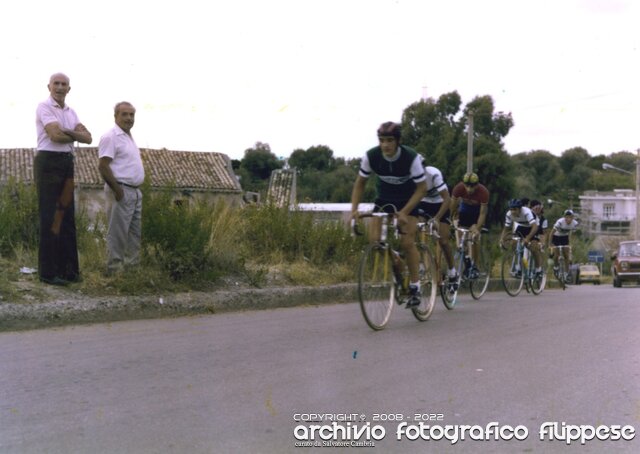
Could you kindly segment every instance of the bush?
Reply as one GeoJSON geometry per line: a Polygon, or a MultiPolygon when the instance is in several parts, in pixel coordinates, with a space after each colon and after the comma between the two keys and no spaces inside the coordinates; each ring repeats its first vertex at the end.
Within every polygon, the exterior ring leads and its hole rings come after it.
{"type": "MultiPolygon", "coordinates": [[[[340,222],[329,221],[317,222],[311,213],[278,208],[272,205],[234,208],[223,202],[214,203],[196,202],[180,205],[173,202],[174,191],[152,192],[146,182],[143,186],[142,258],[141,267],[113,277],[105,277],[107,220],[103,212],[91,221],[84,206],[76,206],[76,223],[79,258],[83,278],[82,289],[90,294],[102,293],[134,294],[152,291],[175,291],[210,288],[211,282],[228,275],[244,276],[244,281],[259,286],[266,281],[272,266],[281,267],[288,284],[325,284],[334,281],[343,282],[352,278],[362,244],[350,237],[347,226],[340,222]]],[[[11,261],[13,267],[27,259],[37,262],[38,228],[37,192],[33,186],[11,182],[0,190],[0,253],[11,261]]]]}
{"type": "Polygon", "coordinates": [[[39,232],[39,221],[37,192],[34,185],[26,185],[11,178],[8,183],[0,188],[0,254],[13,257],[15,247],[23,247],[29,249],[37,248],[39,232]]]}
{"type": "Polygon", "coordinates": [[[239,248],[238,228],[240,218],[221,201],[213,205],[203,201],[197,201],[188,205],[174,203],[171,191],[151,193],[149,190],[143,201],[143,242],[148,259],[155,260],[174,280],[193,279],[210,281],[226,273],[242,270],[241,250],[239,248]]]}
{"type": "Polygon", "coordinates": [[[350,260],[353,256],[354,248],[347,226],[340,222],[327,222],[315,223],[311,212],[291,211],[286,208],[281,208],[271,205],[263,206],[249,206],[244,210],[245,218],[245,240],[253,258],[259,262],[266,263],[282,260],[293,262],[299,260],[307,260],[316,265],[322,265],[332,262],[342,262],[350,260]]]}

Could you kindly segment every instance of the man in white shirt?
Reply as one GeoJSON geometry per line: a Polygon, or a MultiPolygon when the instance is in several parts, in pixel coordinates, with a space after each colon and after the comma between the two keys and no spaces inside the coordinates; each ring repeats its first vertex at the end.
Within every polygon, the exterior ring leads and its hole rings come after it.
{"type": "Polygon", "coordinates": [[[39,279],[43,282],[54,285],[65,285],[70,282],[78,282],[80,278],[76,235],[74,198],[74,142],[92,143],[92,135],[80,121],[75,111],[66,104],[66,96],[71,89],[69,77],[61,73],[51,75],[48,86],[50,97],[38,105],[36,112],[37,151],[34,162],[34,176],[38,194],[40,233],[38,264],[39,279]]]}
{"type": "MultiPolygon", "coordinates": [[[[577,229],[578,223],[574,218],[574,212],[568,208],[564,213],[564,215],[555,222],[548,240],[552,246],[549,250],[554,260],[554,271],[557,271],[558,267],[558,257],[557,246],[569,246],[569,242],[570,234],[577,229]]],[[[565,270],[559,270],[567,275],[569,271],[569,266],[571,258],[569,248],[563,248],[562,252],[565,260],[565,270]]]]}
{"type": "Polygon", "coordinates": [[[444,254],[447,265],[447,277],[452,281],[457,281],[457,272],[455,268],[450,242],[450,225],[451,223],[449,214],[450,198],[449,191],[442,174],[440,170],[435,167],[425,165],[424,161],[425,169],[425,174],[427,185],[427,194],[421,201],[418,207],[428,218],[434,221],[439,235],[438,241],[444,254]]]}
{"type": "Polygon", "coordinates": [[[109,223],[107,235],[107,249],[108,253],[107,274],[122,270],[124,266],[136,265],[139,261],[141,241],[142,193],[139,188],[145,179],[145,174],[139,150],[131,134],[131,130],[135,121],[135,108],[128,102],[120,102],[114,108],[115,126],[101,137],[99,145],[99,170],[105,182],[105,189],[108,201],[107,216],[109,223]]]}
{"type": "Polygon", "coordinates": [[[500,246],[504,249],[506,244],[509,240],[509,235],[515,234],[522,237],[524,246],[528,248],[533,254],[535,261],[535,271],[537,275],[542,275],[542,258],[539,241],[537,234],[539,227],[539,220],[529,207],[523,206],[522,200],[518,199],[511,199],[509,202],[508,210],[505,216],[505,223],[500,238],[500,246]],[[515,231],[513,228],[515,224],[515,231]]]}

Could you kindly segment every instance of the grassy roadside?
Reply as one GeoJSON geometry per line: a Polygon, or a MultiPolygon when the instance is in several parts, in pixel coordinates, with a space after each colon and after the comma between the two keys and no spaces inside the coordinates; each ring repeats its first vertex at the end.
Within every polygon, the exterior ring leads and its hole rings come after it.
{"type": "MultiPolygon", "coordinates": [[[[76,208],[76,221],[80,267],[83,281],[64,290],[87,295],[134,295],[212,290],[221,288],[256,287],[279,285],[319,285],[333,283],[352,282],[361,240],[354,240],[343,223],[315,223],[311,213],[297,212],[266,205],[232,208],[223,203],[193,203],[187,206],[173,204],[170,191],[155,194],[143,187],[145,193],[143,211],[143,247],[140,266],[114,276],[105,275],[107,222],[104,216],[90,220],[82,206],[76,208]]],[[[25,268],[37,268],[38,214],[34,188],[13,181],[0,189],[0,302],[32,302],[47,299],[50,287],[37,281],[37,275],[20,272],[25,268]]]]}
{"type": "MultiPolygon", "coordinates": [[[[106,250],[105,238],[107,226],[104,216],[90,220],[82,206],[78,207],[76,217],[80,265],[83,281],[68,287],[66,291],[89,296],[132,295],[202,291],[230,288],[251,288],[272,286],[321,285],[354,282],[359,254],[366,239],[350,237],[347,226],[339,222],[315,222],[312,213],[293,211],[267,205],[232,208],[222,203],[213,204],[195,203],[187,206],[173,204],[171,192],[153,193],[143,186],[145,192],[143,211],[143,247],[140,267],[114,276],[105,276],[106,250]]],[[[20,272],[24,268],[37,268],[38,215],[35,189],[11,181],[0,189],[0,302],[32,302],[43,301],[50,297],[51,287],[37,282],[37,275],[20,272]]],[[[575,262],[585,262],[589,244],[577,237],[573,242],[575,262]]],[[[496,232],[484,239],[491,248],[494,267],[501,261],[496,232]]]]}

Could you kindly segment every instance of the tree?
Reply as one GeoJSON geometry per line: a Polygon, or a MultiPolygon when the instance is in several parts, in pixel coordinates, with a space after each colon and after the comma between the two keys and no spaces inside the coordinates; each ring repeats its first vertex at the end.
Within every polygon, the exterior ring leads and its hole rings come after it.
{"type": "Polygon", "coordinates": [[[450,186],[456,185],[466,171],[468,117],[470,112],[474,112],[474,169],[491,194],[488,223],[501,222],[507,200],[512,197],[514,182],[511,160],[505,150],[502,141],[514,124],[511,114],[495,113],[493,99],[489,96],[476,97],[461,111],[462,102],[458,93],[454,91],[440,96],[436,102],[433,98],[424,99],[408,106],[402,114],[402,140],[425,157],[426,163],[439,168],[450,186]]]}
{"type": "Polygon", "coordinates": [[[537,150],[529,152],[520,153],[512,157],[516,176],[515,196],[520,198],[525,197],[532,199],[537,198],[550,197],[560,188],[564,185],[563,178],[564,174],[556,156],[545,150],[537,150]]]}
{"type": "Polygon", "coordinates": [[[590,166],[593,170],[588,187],[600,191],[611,191],[614,189],[635,189],[635,176],[623,173],[613,170],[602,170],[602,164],[607,163],[624,170],[631,172],[635,172],[635,154],[628,152],[627,151],[616,152],[606,156],[596,156],[590,161],[590,166]]]}
{"type": "Polygon", "coordinates": [[[593,170],[588,165],[591,158],[587,150],[581,147],[574,147],[563,152],[559,159],[559,163],[564,173],[564,184],[561,186],[567,190],[571,190],[578,194],[589,188],[589,183],[593,170]]]}
{"type": "Polygon", "coordinates": [[[268,185],[268,180],[273,170],[281,168],[283,163],[272,153],[268,144],[257,142],[253,148],[246,149],[238,172],[241,178],[242,189],[257,192],[266,190],[268,185]]]}
{"type": "Polygon", "coordinates": [[[301,174],[308,170],[330,171],[336,167],[336,163],[333,154],[333,150],[327,146],[323,145],[318,145],[309,148],[306,150],[298,149],[293,152],[289,158],[288,162],[290,167],[296,167],[301,174]]]}

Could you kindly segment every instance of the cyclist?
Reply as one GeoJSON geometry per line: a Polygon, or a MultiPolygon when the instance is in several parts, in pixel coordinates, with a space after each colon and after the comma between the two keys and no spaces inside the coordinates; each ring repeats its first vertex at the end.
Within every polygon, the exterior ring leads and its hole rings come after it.
{"type": "Polygon", "coordinates": [[[500,248],[506,249],[505,242],[508,240],[507,235],[513,233],[522,236],[524,245],[532,252],[535,262],[535,272],[537,277],[542,276],[542,259],[540,249],[539,239],[536,234],[537,234],[539,226],[537,218],[530,208],[523,206],[522,199],[510,199],[508,206],[508,210],[505,216],[505,221],[503,230],[500,237],[500,248]]]}
{"type": "Polygon", "coordinates": [[[434,222],[439,235],[438,242],[444,253],[448,268],[447,275],[450,281],[457,281],[458,276],[455,267],[449,239],[450,235],[450,220],[449,216],[450,196],[448,188],[443,178],[441,171],[435,167],[425,165],[424,160],[423,162],[426,178],[427,194],[421,201],[418,207],[421,215],[423,213],[429,216],[434,222]]]}
{"type": "Polygon", "coordinates": [[[547,245],[548,227],[548,221],[544,215],[544,208],[542,202],[538,200],[534,199],[530,203],[530,209],[538,219],[538,223],[539,227],[536,236],[538,237],[540,246],[547,245]]]}
{"type": "MultiPolygon", "coordinates": [[[[554,246],[569,245],[569,237],[571,232],[576,230],[578,226],[578,222],[574,218],[574,213],[571,209],[567,209],[564,213],[564,216],[558,219],[554,224],[550,237],[550,243],[554,246]]],[[[569,248],[563,248],[563,253],[565,266],[565,270],[562,271],[566,277],[569,271],[569,261],[570,259],[569,248]]],[[[549,249],[550,256],[554,259],[554,273],[558,273],[558,259],[557,248],[553,247],[549,249]]]]}
{"type": "MultiPolygon", "coordinates": [[[[479,179],[477,173],[469,172],[463,176],[463,180],[453,188],[451,200],[450,211],[458,226],[470,229],[473,238],[479,238],[481,230],[485,223],[488,210],[489,192],[485,186],[479,183],[479,179]]],[[[470,271],[470,277],[473,278],[479,276],[479,271],[476,265],[479,261],[480,247],[480,241],[474,241],[472,248],[472,262],[470,271]]]]}
{"type": "MultiPolygon", "coordinates": [[[[377,194],[374,211],[396,212],[401,235],[401,246],[406,256],[410,279],[407,308],[420,306],[419,255],[415,241],[417,225],[418,204],[426,193],[426,180],[421,157],[415,150],[400,143],[400,125],[393,122],[385,122],[377,130],[379,145],[367,151],[361,161],[359,172],[353,187],[351,199],[351,219],[357,219],[359,204],[369,177],[373,174],[377,175],[377,194]]],[[[380,231],[381,218],[373,218],[370,240],[375,242],[380,231]]]]}

